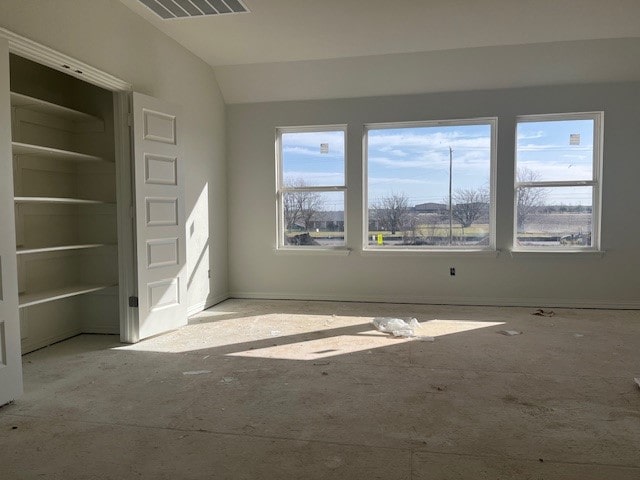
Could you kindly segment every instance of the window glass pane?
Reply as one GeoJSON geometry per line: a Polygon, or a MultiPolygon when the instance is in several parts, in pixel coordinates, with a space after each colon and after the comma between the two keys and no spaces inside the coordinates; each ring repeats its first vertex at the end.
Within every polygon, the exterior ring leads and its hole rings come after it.
{"type": "Polygon", "coordinates": [[[344,192],[322,192],[297,191],[283,193],[284,245],[309,246],[345,246],[344,199],[344,192]]]}
{"type": "Polygon", "coordinates": [[[517,180],[521,182],[544,181],[560,181],[593,180],[594,119],[585,120],[572,120],[520,122],[517,127],[517,180]]]}
{"type": "Polygon", "coordinates": [[[326,131],[324,132],[305,132],[283,133],[281,137],[283,179],[284,187],[317,186],[344,186],[345,182],[344,173],[344,131],[326,131]]]}
{"type": "Polygon", "coordinates": [[[516,211],[517,233],[517,242],[519,246],[585,247],[592,247],[592,209],[593,187],[520,187],[517,191],[517,207],[516,211]]]}
{"type": "Polygon", "coordinates": [[[488,246],[490,242],[490,197],[489,192],[491,165],[491,124],[476,125],[460,125],[408,127],[387,129],[369,129],[368,134],[368,245],[373,246],[409,247],[432,246],[488,246]],[[449,210],[450,192],[452,208],[449,210]]]}

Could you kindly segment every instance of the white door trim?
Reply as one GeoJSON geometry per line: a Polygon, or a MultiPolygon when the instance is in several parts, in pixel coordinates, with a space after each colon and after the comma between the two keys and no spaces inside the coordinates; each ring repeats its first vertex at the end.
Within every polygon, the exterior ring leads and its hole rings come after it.
{"type": "Polygon", "coordinates": [[[10,52],[80,79],[111,91],[132,91],[132,85],[116,77],[69,56],[8,30],[0,27],[0,38],[4,38],[8,40],[10,52]]]}

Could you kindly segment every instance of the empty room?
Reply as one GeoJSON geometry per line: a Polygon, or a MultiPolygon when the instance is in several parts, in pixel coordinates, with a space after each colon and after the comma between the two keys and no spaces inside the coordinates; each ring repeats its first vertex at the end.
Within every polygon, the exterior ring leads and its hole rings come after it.
{"type": "Polygon", "coordinates": [[[635,0],[396,0],[0,0],[0,479],[425,479],[640,479],[640,186],[640,3],[635,0]]]}

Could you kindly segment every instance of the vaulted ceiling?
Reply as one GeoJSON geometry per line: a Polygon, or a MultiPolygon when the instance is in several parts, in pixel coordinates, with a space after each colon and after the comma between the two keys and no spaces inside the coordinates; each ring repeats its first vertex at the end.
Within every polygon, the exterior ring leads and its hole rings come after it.
{"type": "MultiPolygon", "coordinates": [[[[448,89],[441,68],[469,77],[469,62],[481,70],[493,66],[498,70],[512,66],[518,71],[539,59],[542,68],[553,69],[557,62],[575,66],[575,74],[559,70],[556,80],[552,74],[536,75],[528,84],[575,81],[573,77],[591,70],[601,73],[594,81],[635,79],[639,68],[619,65],[640,52],[640,0],[283,0],[243,0],[251,13],[192,17],[164,21],[138,0],[121,0],[124,4],[216,69],[225,100],[231,103],[258,101],[410,93],[448,89]],[[422,87],[406,80],[426,74],[427,78],[422,87]],[[337,73],[344,79],[344,90],[332,80],[337,73]],[[371,76],[379,70],[383,73],[378,86],[371,76]],[[363,90],[354,92],[352,83],[365,83],[363,90]],[[429,72],[434,72],[437,82],[429,79],[429,72]]],[[[505,75],[501,70],[499,75],[479,74],[481,82],[455,80],[452,88],[486,88],[505,75]]],[[[515,86],[528,83],[509,80],[507,84],[515,86]]]]}

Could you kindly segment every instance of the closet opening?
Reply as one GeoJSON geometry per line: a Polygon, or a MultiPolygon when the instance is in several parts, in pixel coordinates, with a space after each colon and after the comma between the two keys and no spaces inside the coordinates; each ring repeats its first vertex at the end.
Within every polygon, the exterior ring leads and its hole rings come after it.
{"type": "Polygon", "coordinates": [[[14,54],[10,54],[10,85],[13,167],[21,345],[24,354],[83,333],[106,334],[123,334],[124,316],[129,314],[128,305],[122,305],[121,278],[133,278],[135,261],[124,267],[118,251],[133,252],[133,229],[131,217],[123,218],[131,203],[130,165],[128,156],[121,153],[129,148],[128,139],[122,138],[118,108],[118,94],[14,54]]]}

